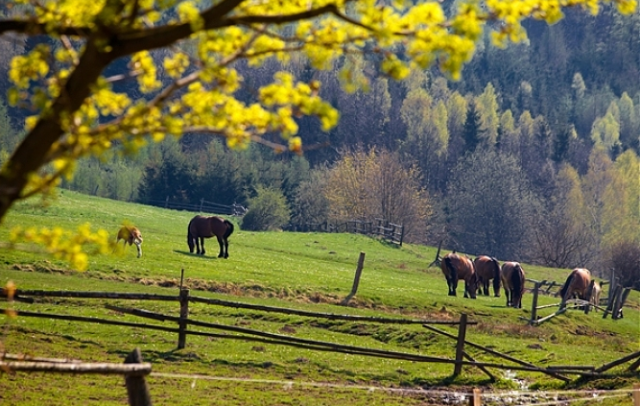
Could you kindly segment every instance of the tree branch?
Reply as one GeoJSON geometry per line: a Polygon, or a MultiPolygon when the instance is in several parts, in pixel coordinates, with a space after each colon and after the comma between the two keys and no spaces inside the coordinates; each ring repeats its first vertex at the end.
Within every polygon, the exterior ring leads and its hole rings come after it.
{"type": "MultiPolygon", "coordinates": [[[[226,9],[233,3],[235,8],[242,0],[227,0],[201,13],[204,23],[204,30],[216,29],[239,25],[262,24],[281,24],[308,19],[331,13],[345,19],[333,4],[299,13],[279,16],[242,16],[225,18],[221,12],[226,9]],[[226,7],[222,7],[226,3],[226,7]]],[[[166,26],[120,33],[113,39],[114,49],[113,53],[118,57],[135,53],[143,50],[163,47],[185,38],[194,33],[189,23],[172,26],[166,26]]],[[[358,26],[362,24],[355,22],[358,26]]]]}
{"type": "MultiPolygon", "coordinates": [[[[52,33],[52,30],[47,31],[46,24],[39,23],[27,20],[10,19],[8,20],[0,20],[0,36],[8,32],[15,32],[34,36],[35,35],[40,35],[52,33]]],[[[53,31],[53,32],[60,35],[64,35],[74,37],[89,37],[91,33],[90,29],[86,27],[60,27],[53,31]]]]}

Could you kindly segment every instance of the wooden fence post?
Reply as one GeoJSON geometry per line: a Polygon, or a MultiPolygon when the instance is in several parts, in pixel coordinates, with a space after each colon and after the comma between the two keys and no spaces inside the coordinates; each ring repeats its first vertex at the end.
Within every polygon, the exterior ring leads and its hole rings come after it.
{"type": "Polygon", "coordinates": [[[615,302],[613,310],[612,317],[615,320],[620,318],[621,310],[629,294],[631,289],[629,288],[624,288],[620,293],[617,298],[615,302]]]}
{"type": "Polygon", "coordinates": [[[440,254],[442,242],[442,239],[439,243],[437,251],[436,256],[433,262],[429,264],[429,267],[436,266],[440,266],[441,260],[440,254]]]}
{"type": "Polygon", "coordinates": [[[186,336],[187,322],[189,310],[188,308],[189,298],[189,289],[181,289],[179,298],[180,302],[180,315],[179,328],[178,349],[184,349],[186,345],[186,336]]]}
{"type": "Polygon", "coordinates": [[[537,312],[538,298],[539,290],[542,285],[546,283],[546,279],[545,281],[539,282],[535,282],[534,285],[533,293],[532,306],[530,322],[529,324],[532,325],[536,323],[537,319],[537,312]]]}
{"type": "Polygon", "coordinates": [[[603,313],[603,318],[606,318],[609,313],[612,313],[615,306],[615,304],[619,298],[621,291],[622,290],[620,285],[619,285],[615,287],[613,294],[610,294],[608,302],[607,307],[603,313]]]}
{"type": "Polygon", "coordinates": [[[635,383],[633,389],[633,396],[634,406],[640,406],[640,383],[635,383]]]}
{"type": "Polygon", "coordinates": [[[361,251],[359,258],[354,278],[354,280],[351,291],[345,298],[341,303],[342,305],[346,305],[357,292],[362,271],[365,257],[365,253],[361,251]]]}
{"type": "Polygon", "coordinates": [[[473,392],[472,393],[469,397],[469,406],[481,406],[481,390],[478,388],[473,388],[473,392]]]}
{"type": "MultiPolygon", "coordinates": [[[[144,376],[132,375],[125,375],[125,382],[127,390],[129,405],[132,406],[150,406],[152,405],[148,388],[144,376]]],[[[142,357],[139,348],[135,348],[126,358],[124,362],[126,364],[142,363],[142,357]]]]}
{"type": "Polygon", "coordinates": [[[617,286],[616,283],[615,269],[611,268],[610,278],[609,283],[609,289],[608,291],[607,302],[609,308],[609,304],[613,302],[615,290],[617,286]]]}
{"type": "Polygon", "coordinates": [[[457,376],[461,373],[462,369],[462,362],[464,351],[464,347],[466,332],[467,318],[467,314],[462,313],[460,319],[460,323],[459,327],[458,338],[456,348],[456,356],[454,369],[453,376],[457,376]]]}

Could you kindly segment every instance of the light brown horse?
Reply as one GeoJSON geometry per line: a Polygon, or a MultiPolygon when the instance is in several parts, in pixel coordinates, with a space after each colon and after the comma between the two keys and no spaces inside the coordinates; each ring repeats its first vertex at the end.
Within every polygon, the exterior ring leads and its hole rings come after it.
{"type": "Polygon", "coordinates": [[[591,300],[587,296],[589,287],[591,282],[591,274],[589,270],[585,268],[575,268],[569,275],[560,291],[558,292],[564,303],[568,300],[576,297],[582,300],[591,300]]]}
{"type": "Polygon", "coordinates": [[[192,254],[195,246],[198,255],[205,255],[204,238],[217,237],[218,242],[220,247],[219,258],[228,258],[228,237],[234,232],[234,225],[228,220],[216,216],[208,217],[197,215],[190,222],[188,226],[187,243],[192,254]]]}
{"type": "Polygon", "coordinates": [[[117,237],[116,244],[118,244],[120,240],[124,240],[124,247],[128,243],[130,247],[134,243],[137,248],[138,255],[137,256],[139,259],[142,255],[142,251],[141,246],[143,239],[139,230],[139,229],[133,226],[122,226],[118,232],[117,237]]]}
{"type": "Polygon", "coordinates": [[[510,261],[508,262],[504,262],[501,269],[501,278],[507,300],[506,305],[507,307],[522,308],[522,297],[524,293],[525,277],[525,273],[521,265],[517,262],[510,261]]]}
{"type": "Polygon", "coordinates": [[[448,254],[441,260],[441,269],[447,281],[449,292],[449,296],[456,296],[456,292],[458,281],[463,279],[465,282],[465,288],[464,297],[474,299],[476,298],[477,284],[477,279],[473,262],[469,258],[458,255],[454,252],[448,254]]]}
{"type": "Polygon", "coordinates": [[[495,297],[500,297],[501,277],[501,271],[499,263],[495,258],[484,255],[481,255],[474,260],[475,268],[479,285],[479,289],[482,288],[482,292],[485,296],[489,296],[489,282],[493,279],[493,289],[495,297]]]}
{"type": "Polygon", "coordinates": [[[594,280],[592,294],[590,302],[594,307],[594,311],[597,312],[600,301],[600,297],[602,289],[600,285],[597,281],[594,280]]]}

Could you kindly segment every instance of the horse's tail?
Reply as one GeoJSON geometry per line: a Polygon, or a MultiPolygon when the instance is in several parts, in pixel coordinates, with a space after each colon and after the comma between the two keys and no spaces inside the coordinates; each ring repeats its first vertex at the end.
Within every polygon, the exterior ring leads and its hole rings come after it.
{"type": "Polygon", "coordinates": [[[567,292],[571,283],[572,283],[575,274],[573,271],[568,277],[565,282],[563,286],[559,292],[559,294],[562,299],[564,299],[567,292]]]}
{"type": "Polygon", "coordinates": [[[452,263],[451,258],[445,256],[444,261],[445,265],[449,272],[450,273],[449,278],[454,285],[455,283],[458,279],[457,271],[455,267],[454,267],[452,263]]]}
{"type": "Polygon", "coordinates": [[[514,292],[518,292],[521,297],[524,290],[524,273],[520,264],[517,264],[514,269],[514,271],[511,276],[511,281],[512,287],[514,292]]]}
{"type": "Polygon", "coordinates": [[[191,231],[191,225],[193,221],[193,218],[189,223],[187,233],[187,241],[189,248],[190,252],[192,253],[194,252],[195,244],[194,242],[195,238],[192,232],[191,231]]]}
{"type": "Polygon", "coordinates": [[[492,257],[491,256],[491,261],[494,266],[493,288],[495,292],[499,292],[501,283],[501,269],[498,260],[492,257]]]}
{"type": "Polygon", "coordinates": [[[224,238],[226,239],[227,238],[234,232],[234,227],[233,223],[228,220],[225,219],[224,222],[227,226],[227,229],[223,237],[224,238]]]}

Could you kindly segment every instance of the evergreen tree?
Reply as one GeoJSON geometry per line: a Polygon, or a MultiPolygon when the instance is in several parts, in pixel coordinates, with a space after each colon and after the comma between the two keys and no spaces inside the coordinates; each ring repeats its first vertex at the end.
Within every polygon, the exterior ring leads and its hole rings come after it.
{"type": "Polygon", "coordinates": [[[465,142],[465,154],[473,153],[480,142],[483,131],[481,128],[481,119],[480,115],[476,109],[475,101],[471,100],[468,107],[462,135],[465,142]]]}
{"type": "Polygon", "coordinates": [[[567,157],[572,132],[570,128],[567,128],[563,130],[558,132],[555,137],[553,143],[553,149],[552,158],[554,162],[559,163],[563,162],[567,157]]]}

